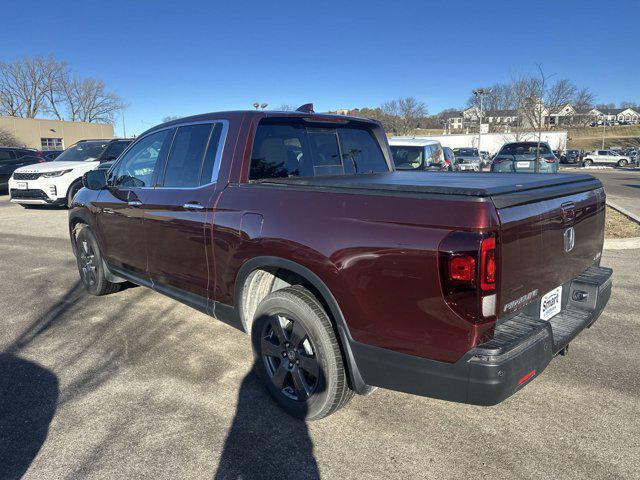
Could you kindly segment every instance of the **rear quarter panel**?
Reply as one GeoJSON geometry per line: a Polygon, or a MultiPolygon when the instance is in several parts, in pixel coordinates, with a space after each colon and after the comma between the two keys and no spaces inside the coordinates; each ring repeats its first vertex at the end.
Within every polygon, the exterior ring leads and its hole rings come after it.
{"type": "Polygon", "coordinates": [[[443,300],[438,272],[437,251],[439,243],[452,229],[473,230],[493,229],[498,225],[492,203],[429,198],[324,192],[298,188],[245,184],[235,184],[224,190],[215,208],[213,232],[213,247],[215,262],[215,299],[230,305],[235,305],[234,286],[239,269],[247,261],[258,256],[275,256],[301,264],[316,274],[325,283],[336,299],[354,339],[367,344],[443,361],[455,361],[481,338],[492,325],[473,326],[456,315],[443,300]]]}

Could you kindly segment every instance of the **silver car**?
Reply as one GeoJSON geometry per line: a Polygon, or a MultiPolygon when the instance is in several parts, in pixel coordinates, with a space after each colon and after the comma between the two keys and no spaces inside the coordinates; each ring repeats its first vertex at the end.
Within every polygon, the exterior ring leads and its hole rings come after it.
{"type": "Polygon", "coordinates": [[[622,155],[615,151],[611,150],[597,150],[585,155],[583,162],[583,166],[588,166],[594,164],[605,164],[616,165],[620,167],[624,167],[631,163],[631,158],[628,156],[622,155]]]}
{"type": "Polygon", "coordinates": [[[477,172],[481,171],[482,167],[482,161],[480,155],[477,148],[454,148],[453,151],[455,155],[460,171],[470,171],[477,172]]]}

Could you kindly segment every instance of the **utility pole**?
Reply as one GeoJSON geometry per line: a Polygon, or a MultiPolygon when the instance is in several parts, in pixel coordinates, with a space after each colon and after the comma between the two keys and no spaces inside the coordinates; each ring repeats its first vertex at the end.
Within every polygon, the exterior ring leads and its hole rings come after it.
{"type": "Polygon", "coordinates": [[[603,118],[603,130],[602,145],[601,149],[604,150],[605,148],[605,138],[606,126],[606,122],[603,118]]]}
{"type": "Polygon", "coordinates": [[[126,129],[125,122],[124,113],[122,110],[121,114],[122,118],[123,138],[126,138],[126,129]]]}
{"type": "MultiPolygon", "coordinates": [[[[478,142],[478,152],[481,158],[481,143],[482,127],[483,105],[483,96],[491,91],[480,88],[473,91],[473,94],[477,97],[479,97],[480,102],[479,119],[478,142]]],[[[480,163],[480,170],[482,170],[482,157],[480,163]]]]}

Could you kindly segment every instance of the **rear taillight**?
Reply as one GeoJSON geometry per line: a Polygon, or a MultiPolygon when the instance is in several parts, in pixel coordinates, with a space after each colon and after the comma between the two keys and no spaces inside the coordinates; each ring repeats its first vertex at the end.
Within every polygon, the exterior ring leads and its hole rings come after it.
{"type": "Polygon", "coordinates": [[[483,292],[495,291],[496,269],[495,246],[495,236],[484,238],[481,244],[480,261],[480,286],[483,292]]]}
{"type": "Polygon", "coordinates": [[[552,157],[543,157],[544,161],[548,163],[555,163],[557,160],[555,156],[550,156],[552,157]]]}
{"type": "Polygon", "coordinates": [[[494,164],[498,164],[503,162],[508,160],[504,158],[495,158],[493,161],[494,164]]]}
{"type": "Polygon", "coordinates": [[[442,169],[447,170],[448,170],[451,164],[451,161],[447,159],[445,159],[443,163],[442,169]]]}
{"type": "Polygon", "coordinates": [[[473,323],[481,323],[495,320],[496,310],[496,286],[498,274],[498,261],[496,253],[496,238],[494,234],[489,235],[470,232],[452,232],[440,243],[439,250],[440,272],[443,295],[448,305],[460,316],[473,323]]]}
{"type": "Polygon", "coordinates": [[[469,255],[454,255],[449,260],[449,266],[448,271],[450,280],[456,282],[472,282],[475,277],[475,258],[469,255]]]}

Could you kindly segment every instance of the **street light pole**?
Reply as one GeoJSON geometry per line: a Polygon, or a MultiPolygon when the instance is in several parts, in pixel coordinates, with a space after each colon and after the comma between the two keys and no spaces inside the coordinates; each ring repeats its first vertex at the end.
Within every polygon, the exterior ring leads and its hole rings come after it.
{"type": "Polygon", "coordinates": [[[605,146],[605,139],[606,125],[606,121],[603,120],[603,130],[602,145],[601,149],[604,150],[605,146]]]}
{"type": "Polygon", "coordinates": [[[479,153],[480,158],[480,162],[479,169],[482,170],[482,164],[481,143],[482,127],[483,105],[483,97],[485,94],[490,92],[490,90],[486,90],[482,88],[476,90],[472,91],[475,96],[479,97],[480,102],[479,119],[478,142],[477,148],[479,153]]]}

